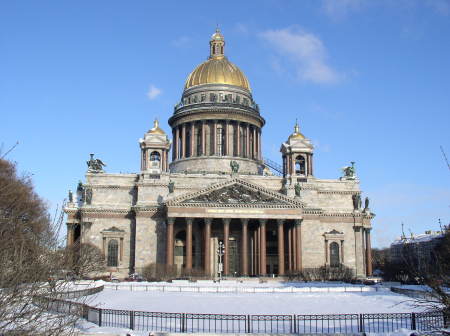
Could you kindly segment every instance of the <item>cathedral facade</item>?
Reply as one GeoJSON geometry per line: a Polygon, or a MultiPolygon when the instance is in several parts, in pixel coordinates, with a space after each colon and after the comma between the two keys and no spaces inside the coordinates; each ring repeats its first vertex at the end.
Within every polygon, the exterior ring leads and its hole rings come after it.
{"type": "Polygon", "coordinates": [[[67,244],[86,243],[94,245],[102,251],[107,261],[108,272],[120,277],[139,271],[150,264],[176,265],[179,271],[200,270],[209,276],[214,276],[221,270],[225,276],[265,276],[275,274],[280,276],[307,268],[348,266],[358,278],[371,274],[371,221],[374,216],[369,209],[368,198],[362,207],[360,186],[353,165],[345,168],[343,176],[336,180],[320,179],[314,176],[313,144],[301,133],[297,122],[293,131],[281,145],[282,166],[263,158],[261,146],[262,131],[265,121],[253,98],[248,80],[238,67],[229,61],[224,54],[225,40],[220,32],[216,30],[210,41],[210,57],[188,76],[181,99],[168,122],[172,129],[171,140],[157,123],[138,141],[141,149],[140,172],[135,174],[116,174],[103,172],[103,162],[90,156],[85,182],[79,184],[76,195],[70,195],[65,211],[67,215],[67,244]]]}

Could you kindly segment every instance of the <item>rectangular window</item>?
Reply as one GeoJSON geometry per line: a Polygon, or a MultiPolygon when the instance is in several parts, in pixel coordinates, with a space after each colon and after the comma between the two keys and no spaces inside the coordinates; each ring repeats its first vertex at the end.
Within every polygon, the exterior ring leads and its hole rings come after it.
{"type": "Polygon", "coordinates": [[[222,125],[217,125],[216,134],[216,155],[221,156],[224,154],[224,131],[222,125]]]}

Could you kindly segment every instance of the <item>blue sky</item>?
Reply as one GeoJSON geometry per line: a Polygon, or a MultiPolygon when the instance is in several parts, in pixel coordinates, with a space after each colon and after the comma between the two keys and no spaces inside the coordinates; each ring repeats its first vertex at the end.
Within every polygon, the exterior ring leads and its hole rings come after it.
{"type": "Polygon", "coordinates": [[[248,77],[256,100],[267,123],[263,131],[264,156],[280,162],[279,146],[291,133],[295,118],[299,119],[302,132],[315,143],[315,175],[320,178],[338,178],[341,173],[340,168],[355,160],[364,195],[371,199],[371,208],[378,215],[373,222],[373,246],[386,246],[401,233],[401,222],[415,234],[428,229],[438,229],[438,217],[445,224],[450,223],[450,173],[440,151],[440,145],[450,154],[450,0],[372,0],[236,1],[217,2],[199,1],[16,1],[0,2],[0,140],[4,152],[16,142],[20,143],[7,157],[18,162],[19,169],[32,174],[37,190],[53,209],[83,177],[89,153],[96,153],[107,165],[107,172],[138,172],[140,163],[138,140],[151,126],[156,116],[168,133],[167,121],[180,97],[186,76],[208,56],[208,40],[218,23],[226,40],[226,54],[248,77]]]}

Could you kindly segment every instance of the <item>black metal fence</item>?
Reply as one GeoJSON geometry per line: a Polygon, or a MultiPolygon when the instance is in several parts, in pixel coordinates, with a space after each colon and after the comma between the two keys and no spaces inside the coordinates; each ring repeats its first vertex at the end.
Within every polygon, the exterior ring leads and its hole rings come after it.
{"type": "Polygon", "coordinates": [[[132,311],[94,308],[86,306],[84,312],[84,317],[89,321],[101,326],[127,328],[141,331],[203,333],[265,333],[269,334],[288,333],[298,334],[311,333],[356,333],[365,332],[382,333],[391,332],[402,328],[423,331],[429,331],[442,328],[447,325],[442,312],[408,313],[364,314],[295,315],[250,315],[216,314],[170,313],[132,311]]]}

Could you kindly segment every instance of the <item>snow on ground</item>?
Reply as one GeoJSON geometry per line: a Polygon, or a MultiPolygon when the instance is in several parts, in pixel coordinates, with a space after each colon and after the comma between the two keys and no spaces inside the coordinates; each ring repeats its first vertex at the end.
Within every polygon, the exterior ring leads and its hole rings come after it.
{"type": "Polygon", "coordinates": [[[330,314],[353,313],[371,313],[410,312],[419,310],[412,306],[412,300],[403,295],[387,292],[325,293],[210,293],[168,292],[135,292],[124,290],[115,290],[105,289],[105,290],[89,298],[87,304],[101,308],[156,312],[239,314],[330,314]]]}

